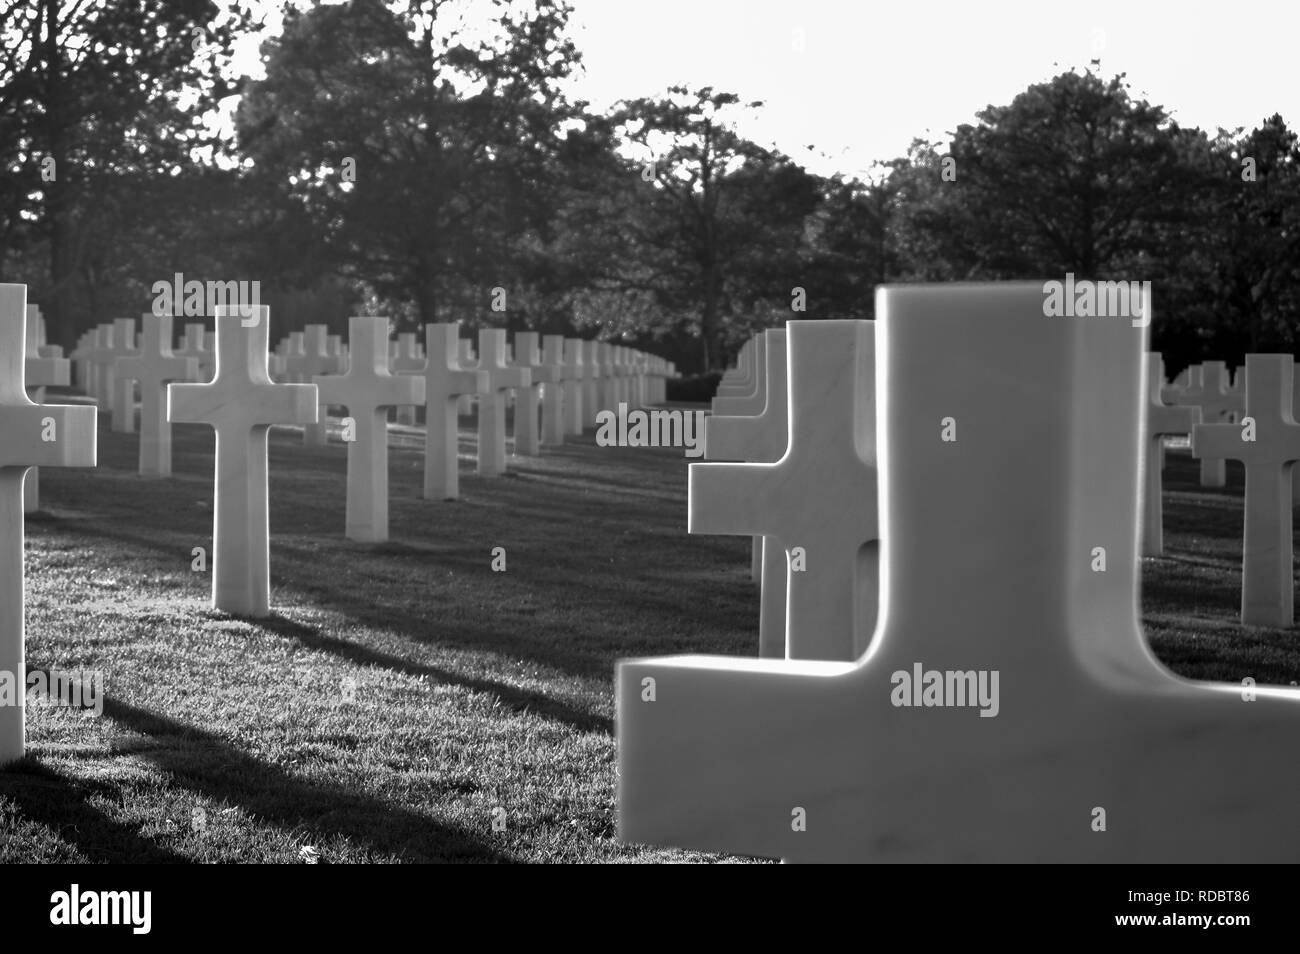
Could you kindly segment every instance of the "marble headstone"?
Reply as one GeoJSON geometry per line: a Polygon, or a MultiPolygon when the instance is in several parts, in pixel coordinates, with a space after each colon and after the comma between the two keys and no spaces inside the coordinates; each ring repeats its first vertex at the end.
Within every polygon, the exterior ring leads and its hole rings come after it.
{"type": "Polygon", "coordinates": [[[143,314],[140,348],[135,356],[118,358],[115,369],[118,382],[138,383],[141,395],[141,420],[138,462],[139,473],[143,476],[166,477],[172,474],[172,427],[167,418],[167,385],[171,382],[199,381],[198,359],[176,356],[171,350],[173,317],[169,315],[143,314]]]}
{"type": "Polygon", "coordinates": [[[1193,429],[1192,455],[1240,460],[1245,468],[1245,489],[1241,620],[1246,625],[1289,627],[1294,623],[1294,595],[1292,513],[1292,466],[1300,457],[1300,426],[1293,417],[1293,359],[1290,355],[1250,354],[1246,356],[1247,373],[1244,417],[1240,423],[1200,424],[1193,429]]]}
{"type": "Polygon", "coordinates": [[[216,370],[209,383],[173,383],[168,386],[168,420],[174,423],[198,423],[210,425],[216,433],[212,566],[212,608],[237,615],[257,617],[269,616],[269,532],[267,442],[271,425],[308,425],[317,419],[318,390],[314,384],[280,384],[272,382],[267,371],[269,308],[260,305],[245,309],[218,307],[216,318],[216,370]]]}
{"type": "Polygon", "coordinates": [[[805,861],[973,862],[1258,863],[1300,861],[1300,762],[1290,757],[1300,726],[1300,689],[1190,682],[1169,672],[1149,652],[1138,616],[1138,528],[1144,329],[1105,318],[1044,319],[1041,282],[887,287],[876,292],[883,552],[881,613],[869,652],[857,661],[832,663],[689,656],[621,662],[616,673],[618,829],[623,841],[805,861]]]}
{"type": "Polygon", "coordinates": [[[24,637],[24,557],[25,517],[23,503],[24,476],[28,467],[92,467],[96,465],[96,408],[35,404],[28,397],[25,377],[26,285],[0,283],[0,672],[12,679],[16,697],[0,707],[0,766],[23,757],[25,749],[25,705],[26,679],[24,637]]]}
{"type": "Polygon", "coordinates": [[[389,533],[388,505],[389,495],[387,414],[390,407],[414,405],[425,401],[425,382],[423,378],[389,372],[388,364],[388,320],[381,317],[352,317],[349,323],[349,366],[346,374],[315,377],[321,405],[346,407],[354,427],[353,438],[348,444],[347,493],[345,524],[346,536],[351,540],[374,543],[387,541],[389,533]]]}

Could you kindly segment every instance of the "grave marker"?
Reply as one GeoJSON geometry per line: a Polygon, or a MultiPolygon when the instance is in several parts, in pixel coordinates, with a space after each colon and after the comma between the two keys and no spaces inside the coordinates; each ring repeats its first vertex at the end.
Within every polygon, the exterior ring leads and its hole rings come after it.
{"type": "Polygon", "coordinates": [[[349,323],[349,369],[345,374],[315,377],[321,405],[345,406],[355,425],[355,438],[348,447],[347,494],[345,529],[350,540],[373,543],[387,541],[389,533],[388,504],[389,495],[387,413],[389,407],[414,405],[425,401],[425,383],[422,378],[391,373],[388,368],[388,320],[381,317],[352,317],[349,323]]]}
{"type": "Polygon", "coordinates": [[[269,314],[267,306],[257,305],[248,310],[218,306],[216,318],[216,369],[211,383],[175,383],[168,385],[168,420],[174,423],[200,423],[212,426],[216,436],[212,576],[212,604],[215,609],[238,615],[258,617],[269,615],[269,540],[267,443],[270,426],[304,424],[316,421],[318,395],[316,385],[272,383],[267,370],[269,314]],[[244,324],[250,314],[255,319],[251,325],[244,324]]]}
{"type": "Polygon", "coordinates": [[[617,410],[619,395],[617,387],[617,370],[614,365],[613,347],[610,343],[602,341],[596,343],[597,363],[601,373],[597,379],[598,406],[602,409],[617,410]]]}
{"type": "Polygon", "coordinates": [[[1147,420],[1145,448],[1142,464],[1144,479],[1144,493],[1142,551],[1145,556],[1159,556],[1163,554],[1162,515],[1162,499],[1163,435],[1190,434],[1192,427],[1200,421],[1200,408],[1165,405],[1160,396],[1163,373],[1161,356],[1155,353],[1147,354],[1147,399],[1145,406],[1147,420]]]}
{"type": "MultiPolygon", "coordinates": [[[[711,461],[733,461],[749,463],[775,463],[783,457],[789,444],[786,337],[785,329],[772,329],[765,353],[766,369],[761,372],[768,382],[764,389],[768,399],[761,414],[751,417],[710,416],[705,419],[705,458],[711,461]]],[[[786,543],[774,537],[755,535],[751,559],[751,577],[760,580],[759,656],[767,658],[786,658],[787,577],[789,568],[786,543]]],[[[701,481],[701,489],[708,490],[707,481],[701,481]]]]}
{"type": "Polygon", "coordinates": [[[529,387],[532,373],[526,368],[513,368],[508,366],[505,353],[506,333],[505,329],[485,328],[479,330],[479,359],[475,369],[487,375],[487,387],[478,398],[478,428],[477,473],[481,476],[500,476],[506,469],[506,412],[507,392],[512,389],[529,387]]]}
{"type": "Polygon", "coordinates": [[[205,338],[205,326],[201,323],[188,323],[185,327],[181,346],[174,352],[177,357],[192,359],[197,363],[197,375],[193,380],[198,383],[205,383],[211,380],[215,369],[215,356],[207,346],[205,338]]]}
{"type": "Polygon", "coordinates": [[[516,453],[534,457],[539,453],[540,439],[540,418],[542,406],[542,389],[544,385],[549,388],[560,381],[559,369],[543,360],[538,334],[534,332],[518,332],[515,336],[515,363],[517,367],[529,369],[532,382],[517,392],[514,425],[516,453]]]}
{"type": "MultiPolygon", "coordinates": [[[[565,364],[565,338],[561,335],[545,335],[543,339],[542,363],[553,370],[554,379],[544,385],[542,404],[542,442],[548,444],[563,445],[565,433],[564,421],[565,393],[573,379],[574,369],[565,364]]],[[[581,419],[580,412],[577,419],[580,425],[581,419]]]]}
{"type": "Polygon", "coordinates": [[[1202,424],[1193,429],[1192,455],[1241,460],[1245,469],[1245,490],[1241,619],[1243,624],[1289,628],[1294,622],[1293,544],[1292,531],[1292,464],[1300,458],[1300,428],[1293,416],[1293,359],[1290,355],[1252,354],[1246,355],[1245,414],[1241,423],[1202,424]]]}
{"type": "Polygon", "coordinates": [[[786,655],[792,659],[850,660],[865,650],[875,621],[877,527],[874,400],[874,324],[854,320],[790,321],[787,325],[789,417],[789,446],[776,463],[692,463],[689,474],[690,533],[756,533],[780,542],[788,558],[797,546],[803,550],[805,570],[787,572],[786,655]]]}
{"type": "Polygon", "coordinates": [[[170,348],[173,340],[173,316],[146,313],[142,317],[142,333],[137,356],[119,358],[114,368],[119,382],[139,382],[141,396],[141,431],[138,462],[139,473],[143,476],[168,477],[172,472],[172,429],[167,417],[167,384],[174,381],[187,382],[200,379],[197,359],[175,356],[170,348]]]}
{"type": "Polygon", "coordinates": [[[96,408],[34,404],[26,394],[26,285],[0,284],[0,673],[13,680],[10,687],[16,696],[0,707],[0,766],[23,757],[25,750],[25,707],[26,679],[24,637],[24,572],[25,520],[23,502],[24,475],[30,466],[96,466],[96,408]]]}
{"type": "Polygon", "coordinates": [[[85,394],[92,394],[90,376],[92,366],[89,358],[90,352],[95,343],[95,329],[90,329],[80,335],[77,344],[69,356],[75,370],[76,386],[85,394]]]}
{"type": "Polygon", "coordinates": [[[868,655],[848,664],[691,656],[621,662],[616,675],[619,834],[623,841],[805,861],[1202,863],[1300,860],[1300,763],[1290,756],[1300,729],[1300,689],[1260,687],[1244,702],[1241,684],[1201,685],[1173,675],[1153,659],[1138,617],[1138,527],[1143,329],[1107,319],[1044,320],[1042,282],[1015,284],[889,287],[877,290],[883,554],[881,615],[868,655]],[[939,439],[946,416],[956,423],[954,442],[939,439]],[[1106,550],[1105,570],[1097,571],[1097,547],[1106,550]],[[1096,828],[1101,807],[1110,830],[1096,828]]]}
{"type": "MultiPolygon", "coordinates": [[[[418,335],[412,331],[398,334],[398,340],[391,347],[390,370],[396,374],[421,374],[425,368],[426,360],[418,341],[418,335]]],[[[412,427],[417,425],[416,405],[405,405],[397,407],[396,416],[396,424],[412,427]]]]}
{"type": "MultiPolygon", "coordinates": [[[[461,368],[471,369],[477,364],[472,342],[466,339],[462,339],[457,342],[459,364],[461,368]]],[[[457,409],[458,415],[468,415],[474,412],[477,401],[477,392],[462,394],[457,403],[457,409]]]]}
{"type": "Polygon", "coordinates": [[[747,390],[742,393],[735,393],[730,396],[714,396],[711,406],[712,413],[733,416],[749,416],[761,413],[765,403],[765,395],[764,391],[766,360],[766,332],[760,332],[751,340],[754,346],[751,352],[756,363],[746,383],[747,390]]]}
{"type": "Polygon", "coordinates": [[[451,500],[458,498],[458,402],[462,396],[480,393],[488,388],[488,374],[474,370],[465,370],[461,367],[457,324],[428,324],[425,328],[426,339],[425,396],[425,438],[424,499],[451,500]]]}
{"type": "MultiPolygon", "coordinates": [[[[1294,416],[1297,411],[1300,411],[1300,374],[1295,374],[1295,369],[1293,366],[1293,383],[1294,395],[1292,407],[1294,416]]],[[[1293,467],[1293,504],[1300,503],[1300,467],[1293,467]]]]}
{"type": "Polygon", "coordinates": [[[96,328],[95,340],[88,352],[87,358],[92,366],[91,381],[91,395],[101,410],[111,410],[113,383],[113,367],[118,355],[114,345],[116,329],[113,323],[104,323],[96,328]]]}
{"type": "Polygon", "coordinates": [[[563,383],[564,387],[564,412],[566,433],[581,437],[584,430],[584,424],[588,414],[584,403],[587,399],[587,375],[584,363],[585,351],[584,342],[580,339],[565,339],[564,346],[565,358],[563,383]]]}
{"type": "MultiPolygon", "coordinates": [[[[330,355],[327,326],[320,324],[306,325],[299,340],[291,336],[290,352],[286,355],[285,367],[294,380],[308,384],[318,375],[337,374],[340,370],[340,357],[336,354],[330,355]]],[[[322,446],[326,444],[327,430],[327,417],[326,408],[322,407],[317,417],[303,427],[303,446],[322,446]]]]}
{"type": "MultiPolygon", "coordinates": [[[[1190,382],[1179,395],[1178,402],[1180,406],[1194,406],[1200,408],[1202,422],[1208,424],[1228,420],[1234,412],[1240,412],[1243,408],[1242,397],[1229,391],[1226,366],[1220,361],[1208,361],[1191,371],[1190,382]]],[[[1201,460],[1201,487],[1224,487],[1226,483],[1226,468],[1224,460],[1210,457],[1201,460]]]]}
{"type": "Polygon", "coordinates": [[[751,394],[764,366],[763,357],[759,350],[762,346],[758,343],[763,335],[761,331],[749,339],[739,350],[736,365],[732,368],[725,371],[716,391],[716,397],[745,397],[751,394]]]}
{"type": "Polygon", "coordinates": [[[581,406],[584,414],[584,425],[599,426],[596,417],[602,409],[601,379],[607,374],[607,369],[603,366],[600,351],[600,343],[596,341],[583,340],[582,346],[583,393],[581,406]]]}
{"type": "Polygon", "coordinates": [[[120,433],[135,433],[135,381],[128,379],[123,379],[118,371],[118,363],[124,358],[137,357],[140,353],[136,340],[135,319],[122,318],[114,320],[114,333],[113,337],[114,359],[111,367],[113,384],[110,391],[111,399],[111,430],[120,433]]]}
{"type": "MultiPolygon", "coordinates": [[[[43,322],[38,305],[28,305],[26,311],[25,379],[30,400],[37,405],[44,405],[47,386],[68,386],[71,378],[71,368],[68,360],[62,357],[60,348],[44,346],[43,322]]],[[[24,489],[24,511],[30,513],[40,510],[39,467],[33,466],[27,470],[24,489]]]]}

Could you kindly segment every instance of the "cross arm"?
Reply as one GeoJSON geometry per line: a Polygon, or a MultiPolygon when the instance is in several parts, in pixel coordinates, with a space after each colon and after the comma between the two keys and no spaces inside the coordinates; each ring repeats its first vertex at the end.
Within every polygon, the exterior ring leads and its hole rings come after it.
{"type": "Polygon", "coordinates": [[[1152,436],[1164,434],[1189,434],[1193,426],[1201,423],[1200,407],[1170,406],[1150,407],[1148,413],[1148,434],[1152,436]]]}
{"type": "Polygon", "coordinates": [[[56,386],[67,386],[70,382],[70,363],[69,359],[58,357],[27,357],[25,363],[25,382],[27,387],[56,386]]]}
{"type": "Polygon", "coordinates": [[[6,440],[0,443],[0,467],[95,467],[97,459],[97,408],[77,405],[28,405],[0,406],[0,432],[7,434],[6,440]]]}
{"type": "Polygon", "coordinates": [[[786,428],[766,416],[739,416],[713,415],[705,419],[705,450],[707,458],[712,461],[772,462],[778,460],[785,452],[788,442],[786,428]]]}
{"type": "Polygon", "coordinates": [[[1194,458],[1223,459],[1241,460],[1246,443],[1242,441],[1242,427],[1237,424],[1196,424],[1191,431],[1191,450],[1194,458]]]}
{"type": "Polygon", "coordinates": [[[780,472],[776,465],[749,463],[698,463],[689,465],[689,505],[688,532],[694,534],[749,535],[770,535],[776,532],[774,525],[776,516],[789,507],[789,500],[775,500],[781,488],[780,472]]]}

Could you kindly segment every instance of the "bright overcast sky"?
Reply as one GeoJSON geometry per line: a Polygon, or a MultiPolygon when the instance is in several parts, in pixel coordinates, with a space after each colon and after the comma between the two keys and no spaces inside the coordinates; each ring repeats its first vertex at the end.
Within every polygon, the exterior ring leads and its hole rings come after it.
{"type": "Polygon", "coordinates": [[[575,94],[601,109],[620,99],[659,94],[669,85],[708,86],[767,104],[739,130],[759,143],[773,145],[818,173],[867,176],[872,163],[903,155],[914,137],[940,138],[988,104],[1006,104],[1027,86],[1100,57],[1103,77],[1127,72],[1132,94],[1164,106],[1181,124],[1205,129],[1251,127],[1279,111],[1293,128],[1300,126],[1300,0],[1264,0],[1258,3],[1211,3],[1200,0],[1099,0],[1059,7],[1048,0],[894,0],[890,3],[832,0],[572,0],[571,34],[582,53],[585,72],[576,82],[575,94]]]}

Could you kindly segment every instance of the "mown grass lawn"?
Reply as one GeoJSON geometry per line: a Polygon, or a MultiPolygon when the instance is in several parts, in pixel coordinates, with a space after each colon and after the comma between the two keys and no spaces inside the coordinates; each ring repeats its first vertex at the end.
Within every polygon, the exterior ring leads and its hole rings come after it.
{"type": "MultiPolygon", "coordinates": [[[[211,546],[212,436],[204,427],[177,427],[175,478],[155,482],[135,476],[136,437],[101,431],[99,469],[42,472],[43,512],[28,520],[28,667],[103,671],[107,682],[103,716],[43,706],[29,709],[30,756],[0,775],[0,862],[241,861],[620,861],[719,860],[714,856],[622,846],[614,838],[613,664],[619,657],[686,652],[755,655],[757,643],[757,588],[748,580],[749,540],[685,533],[686,465],[679,451],[596,447],[590,434],[535,458],[513,458],[509,477],[482,480],[472,473],[473,434],[462,431],[462,499],[452,503],[420,500],[422,457],[413,432],[395,432],[391,463],[392,542],[374,547],[343,539],[345,447],[307,448],[293,431],[276,430],[271,440],[272,618],[253,623],[208,610],[209,577],[191,570],[191,548],[211,546]],[[506,572],[493,572],[491,550],[506,548],[506,572]]],[[[1238,626],[1241,472],[1224,491],[1202,491],[1186,451],[1169,451],[1166,505],[1167,558],[1145,561],[1144,609],[1153,647],[1167,664],[1188,677],[1287,683],[1300,678],[1296,634],[1238,626]]]]}

